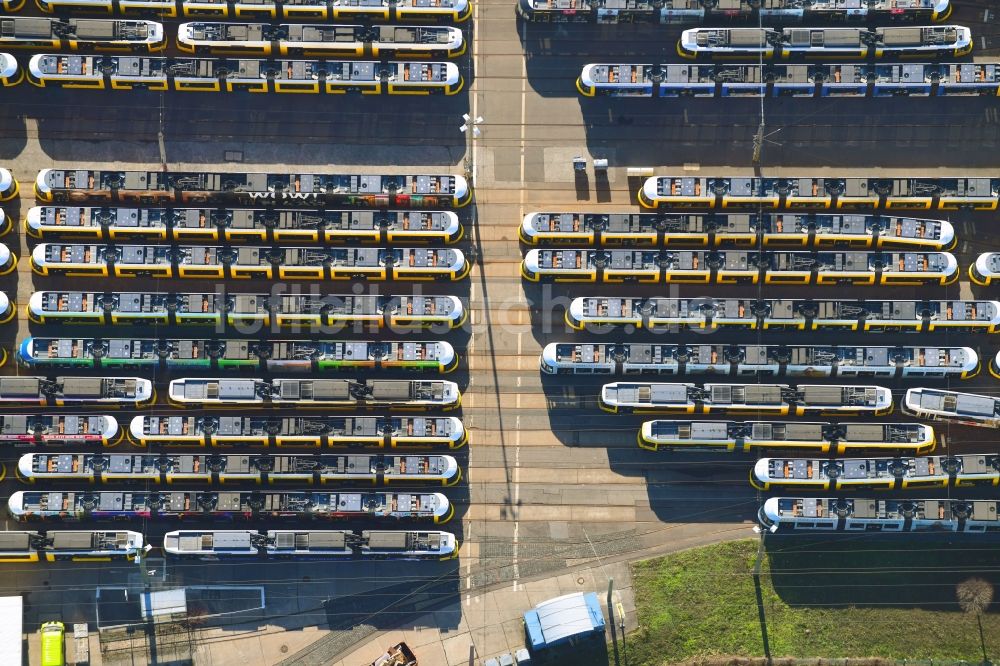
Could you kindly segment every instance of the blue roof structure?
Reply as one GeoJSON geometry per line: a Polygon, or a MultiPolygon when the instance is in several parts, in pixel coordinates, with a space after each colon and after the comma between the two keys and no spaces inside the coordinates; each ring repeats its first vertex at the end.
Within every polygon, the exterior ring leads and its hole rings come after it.
{"type": "Polygon", "coordinates": [[[532,650],[544,649],[571,642],[574,638],[585,638],[605,633],[605,620],[596,593],[572,593],[543,602],[524,615],[524,622],[532,650]]]}

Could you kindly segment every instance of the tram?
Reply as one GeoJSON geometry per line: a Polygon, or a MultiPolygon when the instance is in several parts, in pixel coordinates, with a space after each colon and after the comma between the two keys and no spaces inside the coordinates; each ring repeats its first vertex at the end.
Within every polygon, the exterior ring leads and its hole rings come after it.
{"type": "Polygon", "coordinates": [[[898,247],[913,249],[946,250],[955,244],[954,227],[947,221],[893,216],[789,214],[653,214],[553,213],[532,212],[524,216],[519,232],[520,240],[529,245],[569,244],[608,246],[667,247],[677,245],[715,246],[728,245],[752,247],[759,246],[887,248],[898,247]]]}
{"type": "Polygon", "coordinates": [[[851,490],[855,489],[906,490],[925,488],[939,488],[985,486],[997,486],[1000,481],[1000,456],[993,454],[965,454],[886,458],[812,459],[802,458],[761,458],[755,464],[750,475],[750,483],[759,490],[769,490],[773,488],[791,488],[805,490],[851,490]]]}
{"type": "Polygon", "coordinates": [[[627,375],[646,374],[673,375],[693,375],[708,374],[737,377],[751,376],[905,378],[944,378],[967,379],[976,376],[981,368],[979,354],[971,347],[801,346],[725,344],[570,343],[547,343],[540,356],[540,369],[545,374],[627,375]]]}
{"type": "Polygon", "coordinates": [[[749,64],[722,63],[713,64],[590,63],[584,66],[576,84],[581,95],[588,97],[598,96],[654,98],[705,97],[799,97],[820,98],[829,97],[872,98],[885,97],[996,96],[1000,90],[1000,65],[993,63],[919,63],[749,64]]]}
{"type": "Polygon", "coordinates": [[[179,50],[190,54],[203,53],[222,55],[331,57],[379,58],[384,57],[424,58],[446,57],[455,59],[465,53],[466,47],[462,29],[450,26],[409,26],[391,25],[377,26],[322,24],[293,24],[184,22],[178,26],[177,45],[179,50]]]}
{"type": "Polygon", "coordinates": [[[40,243],[33,249],[31,263],[33,272],[41,276],[60,275],[71,277],[142,277],[201,279],[205,278],[335,280],[363,279],[375,281],[390,280],[460,280],[465,278],[471,268],[461,250],[450,248],[426,248],[310,247],[147,245],[103,245],[40,243]]]}
{"type": "Polygon", "coordinates": [[[723,413],[747,411],[784,415],[825,414],[877,416],[891,413],[893,408],[892,392],[889,388],[867,385],[800,385],[796,387],[783,384],[706,384],[702,386],[686,383],[615,382],[603,385],[600,396],[600,408],[611,413],[723,413]]]}
{"type": "Polygon", "coordinates": [[[773,497],[766,500],[758,513],[761,526],[771,532],[792,532],[839,531],[872,533],[943,532],[976,533],[1000,531],[999,502],[990,500],[926,499],[903,500],[891,499],[773,497]]]}
{"type": "Polygon", "coordinates": [[[461,480],[461,471],[455,458],[447,455],[409,454],[405,455],[363,454],[336,455],[330,454],[277,455],[265,454],[176,454],[28,453],[19,458],[17,472],[20,479],[29,483],[52,480],[99,482],[142,482],[174,484],[179,482],[276,484],[287,483],[315,484],[360,482],[375,485],[387,485],[391,483],[437,483],[444,486],[453,486],[461,480]]]}
{"type": "Polygon", "coordinates": [[[174,557],[213,560],[228,558],[300,559],[327,558],[349,559],[358,558],[417,560],[424,559],[448,559],[458,556],[458,544],[454,534],[439,531],[330,530],[180,530],[165,533],[163,543],[163,552],[174,557]]]}
{"type": "MultiPolygon", "coordinates": [[[[7,245],[0,243],[0,276],[9,274],[15,270],[18,260],[17,256],[13,253],[7,245]]],[[[9,315],[7,315],[9,320],[9,315]]]]}
{"type": "MultiPolygon", "coordinates": [[[[410,409],[457,409],[460,404],[460,395],[455,382],[436,380],[380,380],[322,379],[240,379],[189,377],[172,380],[169,385],[168,400],[174,407],[237,407],[321,409],[345,409],[394,407],[410,409]]],[[[8,379],[0,377],[0,386],[8,379]]]]}
{"type": "Polygon", "coordinates": [[[696,28],[685,30],[678,41],[677,51],[680,56],[691,59],[702,58],[724,59],[757,58],[769,59],[780,58],[868,58],[915,57],[932,58],[965,56],[973,50],[970,28],[957,25],[937,25],[931,26],[883,27],[871,28],[842,27],[752,28],[696,28]]]}
{"type": "Polygon", "coordinates": [[[1000,253],[992,252],[979,254],[975,262],[968,268],[968,275],[971,281],[980,286],[989,286],[1000,277],[1000,253]]]}
{"type": "Polygon", "coordinates": [[[69,414],[0,414],[0,445],[17,447],[30,446],[86,445],[97,444],[108,446],[118,443],[123,433],[116,418],[109,415],[69,414]]]}
{"type": "Polygon", "coordinates": [[[228,172],[121,171],[80,169],[42,169],[35,180],[35,195],[44,203],[121,203],[149,206],[204,204],[297,207],[311,208],[344,205],[366,208],[445,208],[466,206],[471,200],[471,192],[464,177],[456,175],[394,175],[228,172]]]}
{"type": "Polygon", "coordinates": [[[908,389],[901,403],[902,412],[918,418],[941,421],[950,421],[966,425],[996,428],[1000,427],[1000,399],[991,395],[981,395],[924,387],[908,389]]]}
{"type": "Polygon", "coordinates": [[[654,420],[644,422],[638,434],[638,447],[650,450],[687,451],[722,451],[748,453],[761,449],[809,449],[820,453],[841,455],[845,453],[869,450],[914,455],[924,455],[932,452],[936,444],[935,432],[931,426],[918,423],[840,423],[769,421],[706,421],[654,420]]]}
{"type": "Polygon", "coordinates": [[[32,405],[49,406],[99,406],[112,408],[125,407],[140,407],[155,401],[155,392],[150,380],[137,377],[112,377],[102,376],[68,377],[59,376],[53,377],[8,376],[0,378],[0,408],[32,405]]]}
{"type": "MultiPolygon", "coordinates": [[[[13,199],[19,195],[19,185],[17,181],[9,170],[5,168],[0,168],[0,202],[5,202],[13,199]]],[[[4,53],[4,62],[8,63],[14,57],[4,53]]],[[[4,66],[9,70],[9,65],[4,66]]]]}
{"type": "MultiPolygon", "coordinates": [[[[259,18],[314,19],[323,20],[338,19],[380,21],[408,20],[432,22],[437,21],[463,22],[471,16],[472,8],[469,0],[436,0],[432,4],[417,0],[377,0],[373,2],[342,2],[335,0],[36,0],[36,4],[44,13],[85,12],[109,14],[154,14],[166,17],[259,18]]],[[[23,4],[23,0],[5,0],[23,4]]],[[[922,4],[931,0],[915,0],[922,4]]]]}
{"type": "Polygon", "coordinates": [[[449,372],[457,368],[458,358],[451,344],[443,341],[427,342],[394,342],[283,340],[123,338],[62,338],[28,337],[18,347],[18,360],[28,367],[44,369],[59,368],[113,369],[132,368],[167,370],[247,370],[273,372],[327,372],[365,370],[401,370],[449,372]]]}
{"type": "Polygon", "coordinates": [[[134,417],[129,426],[128,439],[137,446],[168,445],[231,447],[312,447],[385,448],[434,447],[460,448],[467,443],[467,433],[461,420],[455,417],[427,416],[316,416],[291,417],[255,416],[203,416],[146,415],[134,417]]]}
{"type": "Polygon", "coordinates": [[[139,20],[85,19],[68,19],[25,17],[3,17],[0,21],[0,49],[47,49],[71,51],[88,50],[122,52],[159,52],[167,46],[163,25],[155,21],[139,20]]]}
{"type": "MultiPolygon", "coordinates": [[[[0,53],[0,87],[10,87],[18,84],[24,79],[24,73],[21,69],[14,55],[7,53],[0,53]]],[[[5,189],[0,185],[0,190],[5,189]]],[[[2,175],[0,175],[0,180],[2,180],[2,175]]],[[[0,199],[5,201],[9,199],[0,199]]],[[[7,170],[0,170],[2,172],[7,170]]]]}
{"type": "Polygon", "coordinates": [[[714,329],[726,327],[737,329],[847,330],[917,332],[948,330],[973,333],[995,333],[1000,331],[1000,302],[951,300],[935,301],[894,300],[890,301],[859,301],[824,299],[761,299],[577,297],[570,303],[565,316],[567,325],[576,330],[595,329],[611,326],[629,326],[653,330],[676,329],[714,329]]]}
{"type": "Polygon", "coordinates": [[[818,252],[719,250],[644,250],[532,249],[527,252],[521,265],[521,276],[534,283],[544,279],[556,282],[609,282],[723,284],[744,283],[842,285],[897,285],[950,284],[959,278],[958,265],[955,256],[947,252],[888,252],[822,251],[818,252]]]}
{"type": "Polygon", "coordinates": [[[8,323],[14,319],[17,314],[17,305],[9,299],[5,292],[0,292],[0,325],[8,323]]]}
{"type": "Polygon", "coordinates": [[[298,329],[330,329],[379,330],[385,328],[396,330],[437,327],[452,329],[461,327],[469,316],[462,301],[456,296],[389,295],[281,294],[205,292],[184,293],[144,292],[82,292],[42,291],[32,293],[27,309],[28,320],[40,324],[96,324],[122,326],[176,325],[181,326],[211,326],[220,331],[233,326],[241,329],[271,327],[298,329]]]}
{"type": "Polygon", "coordinates": [[[77,561],[105,561],[120,560],[133,561],[144,552],[144,536],[138,532],[124,530],[118,531],[79,531],[50,530],[46,531],[0,531],[0,562],[77,561]]]}
{"type": "Polygon", "coordinates": [[[8,501],[8,513],[17,522],[45,520],[81,521],[88,520],[189,519],[258,520],[262,518],[333,520],[366,518],[381,519],[431,520],[435,523],[446,523],[454,515],[454,508],[444,494],[377,491],[318,492],[312,491],[268,492],[254,491],[228,492],[193,491],[121,491],[71,491],[67,492],[19,491],[12,493],[8,501]]]}
{"type": "Polygon", "coordinates": [[[734,208],[809,210],[837,209],[860,210],[997,210],[1000,194],[1000,178],[843,178],[772,178],[663,176],[646,179],[639,193],[639,203],[648,208],[693,209],[734,208]]]}
{"type": "MultiPolygon", "coordinates": [[[[813,21],[854,22],[876,22],[944,21],[951,15],[953,7],[948,0],[874,0],[856,5],[832,0],[771,0],[765,4],[746,0],[736,0],[732,2],[716,2],[709,0],[667,0],[660,2],[649,0],[632,0],[625,2],[610,0],[519,0],[516,6],[517,15],[527,22],[586,22],[603,24],[626,23],[697,24],[714,21],[747,22],[754,20],[769,24],[787,24],[813,21]]],[[[109,2],[112,0],[87,0],[109,2]]]]}
{"type": "Polygon", "coordinates": [[[397,62],[310,60],[270,60],[223,58],[84,56],[56,54],[42,54],[31,57],[26,75],[30,83],[38,87],[50,87],[128,90],[142,89],[159,91],[285,93],[395,95],[457,94],[465,84],[456,64],[446,62],[397,62]]]}
{"type": "Polygon", "coordinates": [[[456,214],[450,211],[279,210],[261,209],[166,209],[59,206],[36,206],[29,209],[24,221],[25,231],[31,237],[46,240],[102,240],[113,241],[139,239],[185,241],[264,242],[268,243],[299,242],[330,244],[345,242],[381,243],[414,242],[439,242],[451,244],[462,238],[463,228],[456,214]]]}

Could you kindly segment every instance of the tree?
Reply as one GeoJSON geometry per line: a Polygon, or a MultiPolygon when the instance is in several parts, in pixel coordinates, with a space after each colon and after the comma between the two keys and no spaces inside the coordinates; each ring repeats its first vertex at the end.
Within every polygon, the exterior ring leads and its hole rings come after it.
{"type": "Polygon", "coordinates": [[[956,594],[959,605],[965,613],[976,615],[980,637],[983,656],[983,664],[989,664],[982,625],[981,616],[992,603],[994,594],[994,586],[988,581],[978,577],[973,577],[960,582],[956,587],[956,594]]]}

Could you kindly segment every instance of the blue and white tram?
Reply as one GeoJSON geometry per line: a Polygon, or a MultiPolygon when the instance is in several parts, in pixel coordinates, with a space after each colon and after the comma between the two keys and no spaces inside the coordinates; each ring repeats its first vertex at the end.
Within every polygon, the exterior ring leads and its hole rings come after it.
{"type": "Polygon", "coordinates": [[[867,98],[882,97],[997,96],[1000,91],[1000,63],[929,63],[753,64],[654,64],[592,63],[584,66],[576,83],[578,91],[585,96],[637,97],[674,99],[680,97],[836,97],[867,98]]]}
{"type": "Polygon", "coordinates": [[[544,347],[540,359],[540,369],[547,374],[591,374],[616,375],[657,374],[661,375],[708,374],[740,377],[747,376],[925,378],[947,378],[966,379],[974,377],[980,370],[980,355],[970,347],[800,346],[721,344],[571,343],[550,343],[544,347]]]}
{"type": "Polygon", "coordinates": [[[750,474],[750,484],[759,490],[769,490],[775,488],[793,488],[806,490],[841,491],[859,489],[896,490],[910,490],[926,488],[993,486],[1000,484],[1000,455],[981,454],[939,455],[914,457],[826,459],[820,458],[761,458],[754,465],[750,474]]]}
{"type": "Polygon", "coordinates": [[[906,500],[890,499],[773,497],[766,500],[759,511],[759,522],[763,528],[773,533],[793,532],[832,532],[839,531],[861,533],[953,532],[966,533],[1000,532],[1000,502],[992,500],[925,499],[906,500]]]}

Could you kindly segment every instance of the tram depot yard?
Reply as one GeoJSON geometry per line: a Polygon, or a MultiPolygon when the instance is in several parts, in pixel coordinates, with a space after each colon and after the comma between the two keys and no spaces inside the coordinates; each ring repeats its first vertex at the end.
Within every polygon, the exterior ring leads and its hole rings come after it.
{"type": "Polygon", "coordinates": [[[709,655],[973,659],[996,647],[970,633],[972,650],[912,643],[788,639],[788,620],[804,604],[792,568],[819,578],[842,564],[808,611],[844,623],[877,615],[878,601],[843,590],[869,554],[903,549],[930,567],[922,576],[887,555],[887,572],[864,572],[865,584],[894,586],[906,605],[886,611],[904,627],[937,621],[964,632],[955,603],[926,582],[990,576],[1000,528],[1000,343],[997,142],[1000,65],[993,7],[957,0],[845,3],[568,0],[397,1],[267,0],[3,0],[0,18],[0,456],[5,517],[0,547],[5,626],[24,626],[24,663],[115,663],[368,664],[395,657],[425,665],[563,663],[569,658],[654,664],[709,655]],[[754,557],[765,569],[764,643],[753,597],[730,629],[712,619],[752,583],[754,557]],[[698,586],[689,566],[709,577],[733,575],[728,594],[698,586]],[[825,600],[860,605],[857,614],[820,608],[825,600]],[[941,553],[963,553],[961,573],[941,553]],[[664,629],[680,620],[695,633],[664,629]]]}

